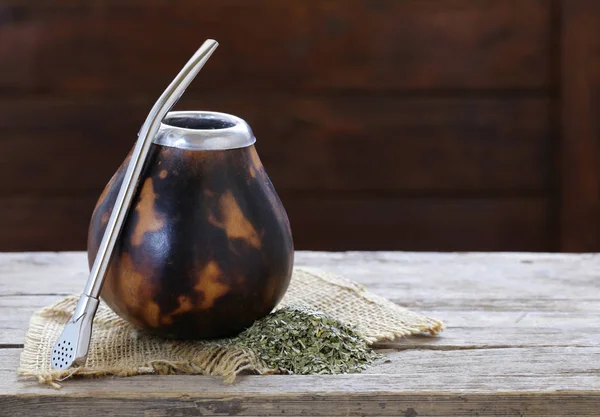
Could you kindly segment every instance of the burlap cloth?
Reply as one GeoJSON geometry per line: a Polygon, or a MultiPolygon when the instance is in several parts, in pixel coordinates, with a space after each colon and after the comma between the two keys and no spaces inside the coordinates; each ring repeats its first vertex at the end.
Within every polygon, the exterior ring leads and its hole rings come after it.
{"type": "MultiPolygon", "coordinates": [[[[163,374],[180,373],[226,376],[231,379],[241,371],[250,371],[261,374],[276,373],[277,369],[270,369],[251,351],[245,348],[228,346],[218,340],[208,341],[180,341],[166,340],[144,333],[119,317],[101,302],[94,322],[93,333],[90,351],[85,366],[75,369],[55,371],[50,365],[50,351],[73,312],[78,299],[77,294],[66,298],[33,314],[26,336],[18,373],[22,375],[38,377],[39,382],[59,387],[57,382],[75,374],[90,376],[114,375],[125,376],[153,373],[163,374]]],[[[315,269],[296,267],[288,291],[279,306],[303,305],[322,311],[344,323],[353,326],[370,344],[409,335],[427,333],[434,335],[444,328],[441,322],[410,311],[365,290],[358,284],[338,276],[315,269]]]]}

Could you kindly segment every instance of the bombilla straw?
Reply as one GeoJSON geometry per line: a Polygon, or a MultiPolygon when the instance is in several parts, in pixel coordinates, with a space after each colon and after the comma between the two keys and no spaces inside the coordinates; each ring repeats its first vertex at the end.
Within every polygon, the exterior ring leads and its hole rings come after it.
{"type": "Polygon", "coordinates": [[[79,299],[72,317],[66,324],[61,336],[53,347],[50,357],[51,364],[55,370],[65,370],[74,365],[82,365],[86,361],[91,340],[93,320],[99,304],[99,296],[116,243],[131,205],[145,163],[154,138],[166,114],[178,100],[218,46],[217,41],[207,39],[187,63],[155,103],[142,126],[122,183],[90,273],[84,292],[79,299]]]}
{"type": "Polygon", "coordinates": [[[203,44],[187,63],[155,103],[139,132],[139,137],[132,155],[121,187],[91,270],[84,294],[98,299],[111,256],[133,198],[142,169],[150,149],[152,142],[166,114],[176,103],[218,46],[216,40],[206,40],[203,44]]]}

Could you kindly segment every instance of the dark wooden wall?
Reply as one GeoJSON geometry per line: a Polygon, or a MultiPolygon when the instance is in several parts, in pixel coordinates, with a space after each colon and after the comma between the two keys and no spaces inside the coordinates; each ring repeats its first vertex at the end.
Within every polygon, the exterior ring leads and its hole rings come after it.
{"type": "Polygon", "coordinates": [[[589,0],[170,0],[4,1],[0,4],[0,250],[64,250],[85,248],[87,224],[96,198],[132,144],[150,106],[186,60],[206,37],[216,38],[222,44],[177,108],[226,111],[247,119],[256,133],[258,151],[289,213],[298,249],[506,250],[599,250],[600,164],[598,151],[600,103],[600,2],[589,0]]]}

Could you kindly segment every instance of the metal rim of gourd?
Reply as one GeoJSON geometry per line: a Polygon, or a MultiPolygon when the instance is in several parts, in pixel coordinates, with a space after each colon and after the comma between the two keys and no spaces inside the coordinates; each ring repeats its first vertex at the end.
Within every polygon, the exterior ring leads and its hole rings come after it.
{"type": "Polygon", "coordinates": [[[164,146],[188,150],[227,150],[247,147],[255,143],[256,139],[249,125],[242,119],[231,114],[209,111],[174,111],[168,113],[152,143],[164,146]]]}

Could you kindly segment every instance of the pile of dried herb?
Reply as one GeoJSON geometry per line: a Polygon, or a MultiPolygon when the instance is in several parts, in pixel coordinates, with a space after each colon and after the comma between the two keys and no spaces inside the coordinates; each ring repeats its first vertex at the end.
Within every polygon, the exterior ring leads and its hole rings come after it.
{"type": "Polygon", "coordinates": [[[321,312],[302,307],[285,307],[256,322],[249,328],[231,341],[234,345],[247,347],[258,355],[270,368],[294,374],[332,374],[361,372],[382,356],[369,347],[364,339],[353,329],[321,312]]]}

